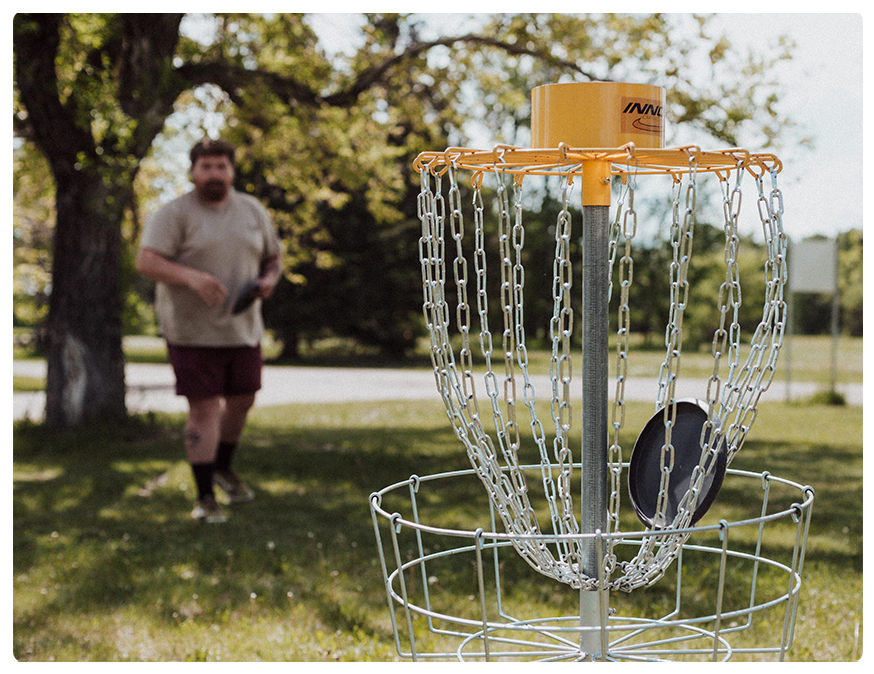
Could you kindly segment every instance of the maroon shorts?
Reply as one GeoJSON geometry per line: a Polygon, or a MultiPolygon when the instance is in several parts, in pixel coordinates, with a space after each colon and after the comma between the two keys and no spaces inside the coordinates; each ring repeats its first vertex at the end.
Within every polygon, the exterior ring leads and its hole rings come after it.
{"type": "Polygon", "coordinates": [[[263,363],[260,346],[217,347],[184,346],[168,344],[168,353],[176,378],[176,394],[193,399],[250,394],[257,392],[261,387],[261,371],[263,363]]]}

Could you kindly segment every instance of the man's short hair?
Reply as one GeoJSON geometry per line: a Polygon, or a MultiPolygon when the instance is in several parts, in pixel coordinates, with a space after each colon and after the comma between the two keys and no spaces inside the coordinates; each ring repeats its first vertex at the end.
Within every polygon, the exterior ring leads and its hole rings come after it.
{"type": "Polygon", "coordinates": [[[235,164],[235,147],[229,142],[219,139],[204,138],[191,148],[190,155],[191,166],[193,168],[199,158],[207,156],[224,156],[228,158],[232,166],[235,164]]]}

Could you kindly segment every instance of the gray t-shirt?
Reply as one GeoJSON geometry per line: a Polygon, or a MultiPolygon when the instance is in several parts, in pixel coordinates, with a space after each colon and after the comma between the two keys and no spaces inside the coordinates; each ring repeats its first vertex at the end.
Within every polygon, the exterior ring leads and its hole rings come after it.
{"type": "Polygon", "coordinates": [[[198,346],[253,346],[259,343],[263,334],[260,300],[238,315],[232,315],[232,308],[237,298],[259,275],[263,260],[280,253],[280,244],[266,209],[254,197],[231,190],[229,201],[219,206],[204,202],[192,191],[163,206],[147,222],[140,246],[154,251],[172,261],[212,274],[222,282],[230,293],[227,301],[219,307],[210,307],[193,291],[186,287],[158,283],[156,290],[156,309],[163,336],[172,344],[198,346]]]}

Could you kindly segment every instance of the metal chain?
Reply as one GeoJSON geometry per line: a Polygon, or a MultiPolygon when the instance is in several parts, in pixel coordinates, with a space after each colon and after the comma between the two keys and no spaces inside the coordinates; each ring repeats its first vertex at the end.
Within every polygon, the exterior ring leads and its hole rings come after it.
{"type": "Polygon", "coordinates": [[[718,297],[719,323],[711,344],[711,351],[714,361],[713,370],[707,385],[707,401],[710,408],[715,410],[720,397],[722,380],[720,376],[720,366],[723,356],[727,356],[729,380],[733,375],[739,363],[740,337],[739,312],[742,301],[740,278],[737,261],[739,248],[738,221],[742,199],[741,183],[744,172],[740,160],[737,167],[734,188],[730,182],[730,175],[719,175],[722,193],[725,240],[725,249],[726,277],[719,289],[718,297]],[[731,320],[727,327],[729,311],[731,312],[731,320]]]}
{"type": "MultiPolygon", "coordinates": [[[[619,260],[617,284],[620,292],[618,301],[616,384],[611,414],[612,431],[608,454],[609,488],[607,508],[607,531],[615,533],[620,532],[620,516],[623,458],[620,434],[625,422],[626,405],[624,397],[628,362],[628,338],[631,330],[629,294],[633,278],[632,242],[637,232],[637,214],[634,207],[634,198],[637,176],[637,161],[629,156],[611,228],[609,243],[609,274],[611,281],[608,285],[608,303],[613,297],[613,272],[618,254],[620,237],[624,240],[623,255],[619,260]]],[[[604,563],[606,578],[616,569],[617,561],[614,551],[616,539],[610,538],[607,543],[604,563]]]]}
{"type": "Polygon", "coordinates": [[[757,405],[761,395],[770,385],[776,370],[776,361],[784,338],[786,307],[783,292],[787,277],[786,258],[787,241],[782,225],[783,207],[782,193],[777,186],[777,169],[773,166],[766,170],[771,179],[771,189],[766,197],[764,184],[765,168],[755,175],[758,197],[757,205],[768,255],[765,265],[765,298],[762,318],[750,340],[750,351],[744,364],[729,381],[723,392],[723,417],[735,416],[726,429],[726,433],[730,462],[742,446],[745,438],[757,415],[757,405]]]}
{"type": "MultiPolygon", "coordinates": [[[[450,420],[507,531],[522,535],[511,542],[532,568],[576,588],[596,589],[599,581],[579,573],[579,550],[563,540],[556,542],[557,558],[543,542],[525,535],[541,534],[519,458],[521,435],[517,417],[517,382],[521,376],[523,400],[529,411],[531,432],[541,456],[541,476],[554,531],[560,535],[580,532],[570,491],[573,463],[568,439],[572,425],[571,386],[572,374],[571,339],[573,331],[570,198],[572,174],[561,174],[562,205],[556,225],[552,293],[550,380],[552,386],[551,409],[555,431],[550,458],[543,428],[535,410],[534,389],[530,378],[524,321],[525,270],[524,261],[525,229],[522,218],[522,175],[514,179],[512,209],[503,169],[497,160],[491,171],[497,180],[496,200],[504,377],[499,385],[489,315],[483,171],[473,176],[474,266],[480,349],[485,362],[484,387],[491,404],[495,438],[484,429],[476,393],[471,336],[473,330],[468,262],[464,251],[465,224],[456,167],[451,161],[442,172],[420,171],[421,189],[417,207],[423,230],[419,242],[423,290],[423,313],[431,338],[430,351],[435,379],[450,420]],[[453,308],[446,294],[450,263],[455,290],[453,308]],[[442,197],[442,177],[448,175],[447,201],[442,197]],[[452,318],[459,335],[450,336],[452,318]],[[452,345],[460,337],[460,349],[456,355],[452,345]]],[[[711,468],[723,437],[729,448],[729,461],[736,454],[755,418],[758,399],[772,381],[785,323],[786,240],[782,227],[783,206],[776,168],[737,166],[735,184],[730,183],[731,174],[720,174],[724,215],[726,275],[717,300],[719,322],[711,346],[715,365],[705,393],[712,412],[702,435],[702,458],[673,522],[664,522],[673,454],[670,440],[676,408],[675,390],[680,368],[684,313],[689,297],[688,271],[692,248],[698,168],[695,149],[688,149],[688,180],[675,179],[671,228],[671,311],[665,335],[666,356],[660,368],[657,405],[664,408],[665,437],[656,527],[683,529],[690,520],[704,478],[711,468]],[[759,212],[768,251],[765,267],[766,296],[762,319],[751,339],[750,353],[741,367],[739,312],[741,304],[737,222],[741,204],[741,175],[747,169],[756,177],[759,212]],[[771,176],[771,192],[765,189],[764,178],[771,176]],[[727,378],[721,371],[723,361],[729,362],[727,378]],[[703,440],[708,429],[711,437],[705,447],[703,440]]],[[[619,533],[622,454],[619,434],[625,423],[625,387],[628,365],[630,322],[629,292],[633,279],[632,243],[638,226],[634,203],[637,175],[630,158],[610,234],[609,265],[618,290],[617,370],[609,453],[610,482],[608,532],[619,533]]],[[[671,534],[645,537],[632,561],[621,563],[622,577],[610,578],[618,566],[612,548],[618,537],[607,538],[603,586],[624,591],[647,585],[661,577],[680,550],[689,534],[671,534]]]]}
{"type": "Polygon", "coordinates": [[[701,457],[690,478],[690,486],[678,505],[678,521],[685,523],[684,513],[689,513],[689,518],[694,510],[703,485],[704,478],[712,471],[718,460],[719,448],[723,441],[724,433],[720,420],[724,412],[718,404],[719,394],[721,386],[720,367],[723,355],[727,353],[729,379],[736,370],[740,346],[739,312],[742,300],[739,270],[737,262],[739,245],[738,222],[742,196],[741,181],[743,175],[742,164],[739,160],[735,170],[735,183],[733,189],[729,180],[731,175],[719,175],[723,198],[723,210],[725,241],[724,258],[726,265],[726,277],[719,290],[718,297],[719,322],[711,344],[711,350],[714,362],[712,373],[708,380],[706,392],[708,408],[708,414],[702,429],[698,444],[702,449],[701,457]],[[732,322],[725,329],[730,310],[732,322]]]}
{"type": "MultiPolygon", "coordinates": [[[[449,414],[455,421],[456,433],[468,447],[468,452],[480,478],[488,488],[491,499],[507,530],[525,535],[538,533],[540,528],[528,498],[528,486],[519,461],[520,435],[516,417],[516,383],[514,357],[524,377],[525,402],[531,411],[533,435],[545,457],[545,437],[535,413],[533,389],[528,374],[527,352],[524,347],[524,268],[521,261],[524,244],[524,228],[522,224],[521,183],[515,186],[515,218],[511,223],[509,203],[502,179],[498,174],[498,202],[501,206],[498,218],[499,244],[502,261],[502,311],[504,318],[503,340],[505,373],[503,402],[507,413],[502,410],[496,376],[492,368],[493,345],[488,323],[488,296],[486,280],[485,222],[481,188],[481,176],[474,181],[474,266],[477,279],[477,310],[480,320],[480,343],[486,363],[485,383],[492,407],[500,453],[507,470],[502,469],[492,442],[480,423],[476,403],[465,397],[473,393],[472,361],[466,361],[460,382],[470,383],[454,387],[454,397],[460,408],[476,410],[472,418],[462,423],[462,414],[449,414]]],[[[558,561],[545,548],[530,541],[517,541],[513,544],[534,568],[563,582],[575,583],[568,561],[566,544],[561,544],[558,561]]],[[[466,289],[468,285],[467,268],[460,243],[463,233],[461,216],[453,206],[450,210],[450,230],[456,242],[455,279],[458,288],[456,314],[464,351],[465,335],[469,328],[466,289]]],[[[457,182],[454,171],[450,170],[450,205],[457,205],[457,182]]],[[[560,531],[561,520],[556,512],[553,519],[560,531]]],[[[443,398],[453,397],[450,390],[443,398]]],[[[456,403],[447,403],[449,409],[456,403]]]]}
{"type": "MultiPolygon", "coordinates": [[[[485,359],[486,369],[484,380],[487,394],[491,402],[493,419],[501,455],[512,462],[515,455],[510,448],[507,435],[507,425],[504,421],[499,401],[499,389],[496,376],[492,368],[493,343],[489,325],[489,305],[487,287],[487,258],[485,248],[485,230],[484,211],[481,188],[482,175],[476,177],[473,198],[475,231],[474,238],[474,263],[477,280],[477,310],[480,321],[479,339],[482,353],[485,359]]],[[[516,499],[510,502],[503,495],[513,493],[513,484],[501,472],[496,460],[497,454],[490,465],[489,473],[480,477],[502,486],[492,491],[492,499],[498,512],[508,529],[512,531],[517,527],[523,512],[528,510],[526,490],[516,495],[516,499]]]]}
{"type": "Polygon", "coordinates": [[[467,261],[463,253],[464,221],[461,205],[461,196],[457,181],[455,167],[449,166],[450,188],[448,193],[450,233],[455,244],[455,254],[452,267],[457,296],[456,307],[456,324],[462,338],[461,348],[459,355],[461,370],[461,389],[464,403],[474,406],[474,417],[480,416],[474,391],[472,354],[470,348],[470,310],[467,293],[468,284],[467,261]]]}
{"type": "Polygon", "coordinates": [[[496,198],[498,211],[498,238],[501,261],[501,280],[500,293],[503,321],[502,344],[505,370],[504,383],[504,401],[506,408],[505,434],[511,448],[519,448],[519,432],[516,416],[516,397],[514,363],[515,340],[513,301],[512,269],[513,270],[511,231],[511,222],[508,195],[498,173],[496,198]]]}
{"type": "Polygon", "coordinates": [[[694,220],[697,185],[697,159],[694,152],[689,152],[689,169],[685,192],[684,209],[680,217],[680,200],[683,182],[675,182],[672,214],[671,241],[673,256],[670,268],[671,290],[670,314],[665,336],[666,358],[660,369],[657,407],[664,410],[665,440],[661,450],[660,463],[662,468],[656,510],[653,520],[654,528],[663,528],[668,524],[665,517],[671,473],[674,467],[675,449],[672,443],[672,433],[676,412],[676,381],[679,374],[683,332],[683,320],[689,292],[688,271],[694,234],[694,220]]]}
{"type": "Polygon", "coordinates": [[[423,309],[431,338],[430,351],[435,379],[457,436],[464,443],[472,463],[480,474],[487,474],[486,467],[493,458],[494,452],[473,442],[467,430],[471,423],[466,414],[466,396],[459,385],[454,355],[450,340],[449,331],[450,312],[445,293],[446,274],[445,261],[445,203],[442,196],[441,177],[435,175],[435,190],[431,190],[429,172],[421,172],[421,187],[418,209],[422,227],[422,235],[419,242],[423,281],[424,299],[423,309]]]}
{"type": "MultiPolygon", "coordinates": [[[[618,307],[616,385],[611,417],[612,438],[608,453],[608,465],[611,478],[608,511],[608,530],[619,531],[622,458],[620,434],[625,422],[626,405],[624,400],[628,361],[628,340],[631,328],[629,294],[633,279],[632,241],[637,232],[637,216],[634,206],[634,196],[636,185],[636,162],[629,158],[624,187],[618,198],[615,219],[611,226],[609,267],[611,279],[621,236],[624,241],[623,255],[619,261],[617,282],[620,292],[618,307]],[[622,211],[627,198],[627,209],[622,211]]],[[[614,286],[611,282],[608,287],[611,295],[614,286]]]]}
{"type": "MultiPolygon", "coordinates": [[[[503,174],[496,170],[498,181],[499,223],[502,257],[502,294],[505,332],[504,339],[505,369],[509,381],[505,382],[505,391],[516,392],[515,371],[517,365],[522,375],[524,403],[529,411],[531,432],[540,456],[541,473],[553,528],[556,533],[565,534],[577,531],[575,518],[571,515],[571,526],[569,530],[567,515],[574,512],[569,495],[569,488],[563,485],[561,472],[558,492],[562,505],[561,511],[556,503],[554,482],[552,477],[553,465],[548,456],[544,430],[535,408],[535,393],[530,377],[524,323],[524,300],[525,280],[523,258],[525,232],[522,220],[522,181],[514,181],[514,219],[510,228],[507,192],[503,184],[503,174]],[[511,288],[505,287],[509,279],[511,288]]],[[[582,581],[574,576],[569,560],[572,554],[566,542],[561,540],[556,543],[558,550],[557,561],[544,545],[529,543],[527,547],[529,564],[545,573],[576,587],[582,581]]],[[[536,527],[536,518],[532,509],[530,517],[536,527]]],[[[515,412],[515,405],[507,407],[515,412]]],[[[524,474],[519,476],[524,484],[524,474]]]]}
{"type": "MultiPolygon", "coordinates": [[[[524,323],[524,293],[525,281],[522,257],[525,234],[522,218],[521,182],[515,182],[514,187],[514,202],[512,226],[510,230],[510,243],[512,247],[512,269],[510,273],[511,284],[513,342],[515,346],[515,354],[506,351],[504,356],[511,360],[515,356],[523,376],[523,400],[530,413],[532,436],[540,451],[542,457],[545,453],[545,442],[543,428],[534,411],[534,391],[528,373],[528,362],[524,323]]],[[[517,440],[513,459],[517,468],[515,472],[511,467],[511,474],[518,489],[527,491],[528,487],[524,474],[518,467],[519,463],[518,454],[519,445],[517,440]]],[[[536,515],[530,506],[525,514],[536,528],[536,515]]],[[[506,203],[506,190],[504,187],[504,198],[501,203],[506,203]]],[[[515,381],[511,387],[515,392],[515,381]]],[[[553,512],[553,522],[557,518],[553,512]]],[[[513,370],[510,364],[508,371],[513,370]]],[[[516,429],[518,439],[518,425],[516,429]]]]}
{"type": "Polygon", "coordinates": [[[572,378],[571,340],[573,332],[574,315],[571,302],[572,278],[572,265],[570,257],[570,245],[572,229],[572,220],[569,205],[573,184],[572,177],[562,175],[561,180],[561,209],[557,217],[555,229],[555,251],[553,263],[553,312],[550,321],[551,352],[550,363],[550,380],[552,388],[551,409],[555,433],[553,449],[559,472],[557,491],[551,476],[550,463],[543,459],[541,463],[544,474],[544,487],[552,511],[557,510],[554,504],[557,498],[561,504],[561,519],[555,529],[564,533],[579,533],[579,525],[574,508],[570,485],[573,468],[573,461],[569,441],[569,434],[572,423],[572,405],[570,399],[570,389],[572,378]],[[545,472],[549,469],[548,479],[545,472]]]}

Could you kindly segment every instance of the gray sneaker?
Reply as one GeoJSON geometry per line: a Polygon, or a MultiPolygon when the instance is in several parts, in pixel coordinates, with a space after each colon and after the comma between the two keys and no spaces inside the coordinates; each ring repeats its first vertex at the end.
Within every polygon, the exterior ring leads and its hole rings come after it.
{"type": "Polygon", "coordinates": [[[214,475],[214,481],[227,495],[232,503],[241,503],[248,502],[254,499],[254,493],[240,478],[233,469],[226,471],[216,471],[214,475]]]}
{"type": "Polygon", "coordinates": [[[197,502],[192,512],[192,517],[206,523],[222,523],[227,521],[227,517],[213,497],[206,497],[197,502]]]}

